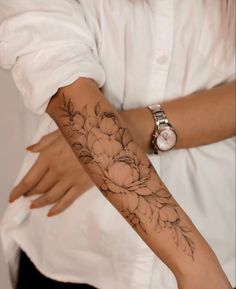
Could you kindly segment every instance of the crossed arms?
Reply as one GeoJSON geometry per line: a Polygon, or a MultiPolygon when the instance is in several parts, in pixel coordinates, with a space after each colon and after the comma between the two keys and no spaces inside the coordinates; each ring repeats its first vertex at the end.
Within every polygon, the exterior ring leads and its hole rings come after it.
{"type": "Polygon", "coordinates": [[[196,281],[196,287],[193,283],[200,278],[211,279],[212,288],[217,288],[217,283],[221,284],[221,288],[231,288],[224,275],[214,254],[190,220],[171,195],[158,176],[144,152],[135,142],[122,118],[101,93],[92,80],[82,78],[71,85],[60,89],[50,102],[47,111],[55,121],[69,143],[80,162],[96,185],[103,194],[131,225],[149,246],[167,265],[174,273],[179,283],[179,288],[184,288],[185,280],[191,278],[193,288],[200,288],[197,283],[202,281],[196,281]],[[202,272],[202,268],[206,268],[206,254],[209,265],[209,270],[208,274],[202,272]]]}
{"type": "MultiPolygon", "coordinates": [[[[36,152],[41,152],[39,158],[33,167],[11,194],[11,201],[22,195],[40,194],[39,198],[35,199],[32,204],[32,208],[38,208],[48,204],[54,204],[49,213],[51,215],[57,214],[67,207],[82,193],[93,185],[90,177],[107,198],[131,224],[150,247],[170,268],[174,273],[179,283],[179,288],[202,288],[208,284],[208,288],[231,288],[226,279],[214,254],[191,222],[172,197],[157,175],[143,151],[149,151],[150,140],[154,124],[150,112],[144,108],[117,113],[97,88],[94,82],[88,79],[81,79],[67,87],[60,89],[49,105],[48,112],[57,123],[76,154],[70,152],[70,148],[59,131],[52,133],[37,144],[31,151],[36,152]],[[141,118],[142,122],[137,126],[136,118],[141,118]],[[83,170],[81,163],[87,171],[89,176],[83,170]],[[55,173],[59,174],[55,183],[55,173]],[[136,145],[136,140],[142,148],[136,145]]],[[[232,136],[235,132],[235,124],[234,120],[235,82],[162,104],[172,123],[179,133],[177,147],[190,147],[209,143],[232,136]],[[201,117],[204,113],[205,118],[201,117]]]]}

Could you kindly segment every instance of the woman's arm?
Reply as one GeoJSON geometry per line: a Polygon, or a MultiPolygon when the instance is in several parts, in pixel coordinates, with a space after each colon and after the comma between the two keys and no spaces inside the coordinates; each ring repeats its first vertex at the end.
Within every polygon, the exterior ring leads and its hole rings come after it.
{"type": "Polygon", "coordinates": [[[120,116],[108,102],[99,90],[96,84],[90,79],[80,79],[69,86],[60,89],[50,102],[47,111],[56,122],[74,151],[79,160],[102,193],[110,201],[154,252],[162,259],[173,272],[179,282],[179,288],[189,288],[191,279],[191,289],[202,289],[202,284],[209,284],[208,289],[225,288],[231,288],[214,254],[190,220],[173,198],[158,176],[146,155],[133,140],[126,125],[120,116]]]}
{"type": "MultiPolygon", "coordinates": [[[[178,135],[178,140],[176,148],[192,147],[210,143],[229,137],[235,134],[235,81],[230,83],[216,87],[212,89],[199,92],[189,96],[172,100],[162,104],[167,115],[177,131],[178,135]]],[[[36,208],[61,200],[50,210],[50,215],[56,214],[67,208],[70,202],[64,200],[70,199],[72,201],[76,198],[77,194],[64,193],[62,189],[65,183],[69,186],[77,185],[78,179],[74,178],[73,183],[67,183],[65,177],[60,173],[57,177],[57,172],[61,172],[61,165],[63,162],[63,157],[70,158],[68,165],[70,169],[74,169],[74,156],[72,152],[68,153],[70,149],[67,144],[64,144],[64,138],[60,132],[54,133],[59,136],[55,143],[53,142],[47,148],[44,144],[49,142],[52,136],[45,136],[38,144],[31,147],[30,152],[40,152],[40,156],[38,161],[29,172],[14,189],[11,194],[10,201],[14,201],[21,196],[27,196],[33,194],[40,194],[41,196],[33,202],[32,206],[36,208]],[[51,181],[57,184],[60,175],[60,190],[56,191],[46,189],[51,185],[51,181]],[[45,175],[41,171],[42,166],[52,173],[56,177],[52,180],[45,175]],[[56,155],[55,147],[63,147],[62,151],[56,155]],[[39,184],[37,179],[42,179],[39,184]],[[53,149],[53,153],[48,152],[53,149]],[[62,193],[64,195],[62,199],[61,198],[62,193]],[[55,156],[53,160],[52,156],[55,156]]],[[[119,112],[135,140],[148,153],[151,149],[150,145],[154,126],[153,117],[147,107],[119,112]],[[143,120],[137,122],[137,119],[143,120]]],[[[87,173],[80,171],[80,179],[84,183],[88,184],[87,173]]],[[[81,186],[79,186],[77,191],[81,192],[81,186]]],[[[67,171],[63,168],[66,176],[67,171]]]]}
{"type": "MultiPolygon", "coordinates": [[[[233,82],[218,86],[211,89],[198,92],[192,95],[167,101],[161,104],[170,122],[176,131],[178,136],[176,148],[186,148],[195,147],[216,142],[230,137],[235,135],[235,80],[233,82]]],[[[137,140],[142,147],[147,153],[151,150],[150,146],[153,132],[155,127],[153,118],[148,108],[142,108],[124,111],[121,111],[121,114],[129,128],[135,140],[137,140]],[[142,119],[142,121],[137,121],[137,119],[142,119]]]]}

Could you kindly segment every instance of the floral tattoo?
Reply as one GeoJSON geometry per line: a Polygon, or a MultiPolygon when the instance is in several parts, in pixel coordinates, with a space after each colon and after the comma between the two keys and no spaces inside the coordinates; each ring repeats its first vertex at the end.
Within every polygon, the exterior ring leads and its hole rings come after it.
{"type": "Polygon", "coordinates": [[[92,176],[96,184],[108,200],[117,204],[118,208],[133,227],[143,232],[148,234],[147,228],[142,220],[148,220],[153,229],[159,233],[164,230],[170,230],[177,247],[179,247],[189,256],[194,260],[195,243],[187,236],[191,231],[182,224],[178,210],[178,206],[164,185],[157,177],[154,169],[145,154],[133,140],[127,129],[122,127],[117,117],[113,112],[103,111],[100,102],[95,106],[92,113],[88,113],[88,109],[86,105],[80,112],[76,110],[72,101],[63,97],[63,104],[61,117],[66,118],[66,124],[63,126],[72,144],[73,148],[81,162],[85,165],[92,176]]]}

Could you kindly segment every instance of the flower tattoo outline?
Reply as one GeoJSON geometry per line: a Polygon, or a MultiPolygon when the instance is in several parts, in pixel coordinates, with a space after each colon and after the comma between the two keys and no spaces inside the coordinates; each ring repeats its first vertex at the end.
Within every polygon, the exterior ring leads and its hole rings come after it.
{"type": "Polygon", "coordinates": [[[79,159],[87,168],[91,173],[98,187],[103,193],[107,199],[118,204],[118,208],[130,224],[135,228],[147,234],[149,233],[141,217],[145,217],[156,231],[158,234],[164,230],[169,230],[177,247],[179,247],[190,257],[194,260],[195,245],[188,235],[191,231],[182,224],[178,210],[178,206],[163,183],[156,178],[156,174],[152,165],[144,155],[143,151],[133,140],[127,128],[122,128],[117,117],[113,112],[103,111],[99,102],[93,109],[93,113],[88,113],[88,107],[85,105],[81,111],[76,110],[71,100],[63,97],[63,107],[60,108],[62,112],[61,117],[67,119],[67,123],[64,127],[71,140],[73,148],[79,159]]]}

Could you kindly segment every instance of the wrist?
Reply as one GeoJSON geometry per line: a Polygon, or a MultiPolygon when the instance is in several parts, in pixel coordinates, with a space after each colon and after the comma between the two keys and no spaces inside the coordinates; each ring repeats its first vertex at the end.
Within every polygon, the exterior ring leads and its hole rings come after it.
{"type": "Polygon", "coordinates": [[[149,153],[153,151],[152,149],[151,142],[153,133],[155,126],[155,124],[152,116],[148,108],[144,108],[134,109],[130,110],[120,111],[120,114],[122,118],[127,126],[131,134],[134,139],[141,147],[146,153],[149,153]]]}
{"type": "Polygon", "coordinates": [[[180,289],[190,289],[188,288],[195,289],[200,289],[204,288],[211,289],[233,289],[227,278],[224,273],[223,275],[219,270],[213,272],[212,273],[210,269],[209,272],[206,267],[204,272],[200,272],[197,274],[185,276],[181,278],[175,278],[177,279],[178,287],[180,289]]]}
{"type": "Polygon", "coordinates": [[[151,113],[155,123],[155,128],[153,134],[152,141],[153,151],[157,154],[160,152],[167,152],[171,150],[175,147],[177,140],[177,135],[174,129],[170,123],[163,109],[160,104],[149,105],[150,114],[151,113]]]}
{"type": "Polygon", "coordinates": [[[180,270],[177,270],[173,272],[179,285],[179,289],[191,288],[192,289],[200,289],[204,288],[211,289],[233,289],[229,282],[216,256],[213,252],[208,245],[204,245],[201,253],[197,256],[194,262],[193,266],[181,266],[180,270]]]}

